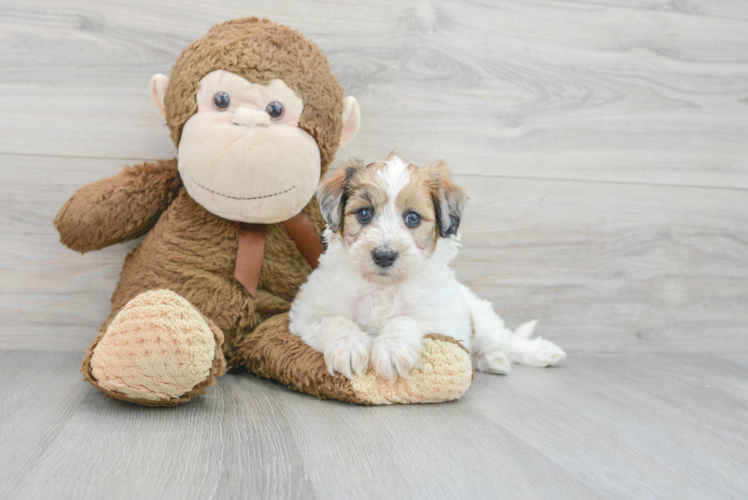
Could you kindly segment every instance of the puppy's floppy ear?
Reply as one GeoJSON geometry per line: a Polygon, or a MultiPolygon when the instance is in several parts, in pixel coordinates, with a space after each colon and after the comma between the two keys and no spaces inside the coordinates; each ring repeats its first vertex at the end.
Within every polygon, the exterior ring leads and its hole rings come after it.
{"type": "Polygon", "coordinates": [[[362,165],[361,160],[352,160],[345,164],[341,165],[335,173],[321,183],[317,190],[317,196],[321,212],[328,226],[332,232],[337,232],[341,225],[347,196],[346,193],[346,186],[348,182],[362,165]]]}
{"type": "Polygon", "coordinates": [[[440,162],[430,167],[430,171],[433,177],[434,181],[432,193],[440,236],[447,238],[456,235],[459,227],[465,205],[467,201],[467,196],[465,190],[455,184],[444,162],[440,162]]]}

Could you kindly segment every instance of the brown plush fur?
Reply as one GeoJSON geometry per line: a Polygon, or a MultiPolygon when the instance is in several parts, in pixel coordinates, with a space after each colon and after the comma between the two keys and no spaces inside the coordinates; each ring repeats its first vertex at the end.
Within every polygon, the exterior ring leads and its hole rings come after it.
{"type": "MultiPolygon", "coordinates": [[[[118,286],[112,298],[112,311],[85,356],[82,368],[85,378],[111,397],[149,406],[171,406],[188,401],[214,382],[226,370],[224,355],[230,366],[241,366],[261,376],[278,380],[292,388],[322,397],[364,404],[346,379],[327,374],[321,355],[288,332],[286,311],[311,269],[281,223],[268,225],[265,252],[255,300],[234,277],[240,224],[214,215],[193,200],[182,185],[175,159],[127,167],[118,174],[80,189],[62,208],[54,221],[64,244],[82,253],[145,235],[144,240],[126,259],[118,286]],[[90,369],[96,347],[116,315],[128,302],[143,292],[162,289],[176,292],[201,313],[213,331],[217,344],[214,362],[207,379],[177,399],[158,401],[144,400],[102,389],[90,369]]],[[[202,76],[216,69],[225,69],[254,82],[265,83],[280,77],[304,100],[305,108],[299,125],[316,139],[321,152],[323,173],[334,156],[341,135],[343,90],[332,74],[323,52],[297,32],[266,20],[250,19],[231,21],[215,27],[206,36],[190,45],[175,63],[166,97],[167,118],[175,144],[179,143],[182,126],[196,110],[195,94],[202,76]]],[[[304,209],[319,237],[325,224],[315,199],[304,209]]]]}
{"type": "Polygon", "coordinates": [[[288,331],[288,314],[284,313],[273,317],[262,324],[250,335],[245,336],[235,343],[229,352],[229,364],[240,366],[261,377],[277,380],[294,390],[317,396],[321,399],[335,399],[360,404],[368,404],[357,396],[345,377],[334,377],[329,374],[322,354],[311,349],[297,336],[288,331]]]}
{"type": "Polygon", "coordinates": [[[54,222],[63,243],[70,248],[83,253],[130,240],[143,235],[153,227],[161,214],[177,196],[182,185],[177,169],[176,160],[160,160],[154,163],[148,163],[127,167],[117,175],[96,182],[77,192],[60,210],[54,222]]]}
{"type": "MultiPolygon", "coordinates": [[[[175,159],[127,167],[119,174],[90,185],[78,191],[63,207],[55,220],[62,242],[74,250],[86,252],[139,236],[153,226],[141,244],[126,258],[119,283],[112,299],[112,312],[104,324],[104,328],[126,303],[142,292],[155,289],[172,289],[198,308],[202,314],[213,320],[226,335],[227,340],[254,328],[266,317],[288,310],[294,297],[311,270],[281,224],[269,224],[257,300],[253,299],[234,277],[239,223],[221,218],[209,212],[192,200],[181,185],[175,159]],[[158,194],[160,199],[154,202],[151,186],[154,178],[171,190],[158,194]],[[161,213],[163,199],[173,198],[170,205],[161,213]],[[122,231],[120,219],[136,230],[122,231]],[[138,180],[142,183],[139,190],[136,184],[138,180]]],[[[314,198],[304,210],[311,220],[319,236],[325,225],[314,198]]]]}
{"type": "MultiPolygon", "coordinates": [[[[267,229],[265,253],[259,280],[257,299],[253,299],[234,277],[238,240],[239,223],[227,220],[210,213],[197,203],[182,189],[177,197],[143,241],[126,259],[120,281],[112,299],[113,312],[107,322],[130,300],[142,292],[154,289],[169,289],[184,297],[223,331],[227,343],[253,329],[270,316],[289,309],[292,301],[311,269],[280,223],[269,225],[267,229]]],[[[310,218],[317,234],[321,235],[324,223],[314,200],[303,210],[310,218]]]]}
{"type": "MultiPolygon", "coordinates": [[[[288,314],[284,313],[273,317],[255,329],[252,335],[243,336],[230,350],[229,363],[236,366],[241,366],[261,377],[277,380],[294,390],[316,396],[322,399],[332,399],[366,405],[374,404],[370,394],[358,393],[349,381],[341,376],[334,377],[329,374],[322,353],[312,350],[297,336],[289,332],[288,325],[288,314]]],[[[460,343],[449,336],[438,334],[429,334],[426,339],[436,340],[448,344],[454,344],[467,354],[467,349],[460,343]]],[[[383,379],[375,387],[385,393],[393,387],[383,379]]],[[[467,383],[457,375],[454,380],[458,385],[467,383]]]]}
{"type": "Polygon", "coordinates": [[[171,129],[173,142],[178,146],[183,125],[197,110],[195,95],[202,77],[215,70],[224,69],[255,83],[266,84],[277,78],[282,80],[304,100],[304,107],[299,126],[316,139],[320,150],[323,175],[333,158],[339,142],[342,126],[343,97],[344,91],[332,72],[325,54],[298,31],[265,19],[251,18],[232,20],[213,27],[205,36],[189,45],[178,58],[172,70],[165,99],[167,122],[171,129]]]}
{"type": "MultiPolygon", "coordinates": [[[[131,300],[141,293],[157,289],[172,290],[187,300],[223,333],[223,349],[230,359],[232,346],[268,318],[289,310],[292,301],[311,269],[280,223],[268,226],[265,253],[258,288],[257,299],[253,299],[234,277],[238,238],[239,223],[223,219],[209,212],[192,200],[182,186],[163,214],[159,212],[160,204],[153,201],[149,187],[152,178],[157,177],[164,186],[180,185],[175,159],[129,167],[119,174],[81,189],[64,206],[55,221],[63,242],[72,249],[83,252],[128,239],[125,235],[139,236],[134,229],[124,234],[118,225],[104,222],[110,220],[127,220],[142,233],[151,219],[157,220],[140,245],[126,258],[119,283],[112,298],[112,312],[102,326],[102,332],[89,349],[83,367],[86,379],[97,385],[90,371],[90,360],[96,345],[117,313],[131,300]],[[122,185],[131,193],[124,204],[118,197],[122,185]],[[139,189],[135,186],[137,178],[143,183],[139,189]],[[84,214],[82,218],[74,218],[74,214],[84,214]],[[133,171],[142,175],[133,177],[133,171]]],[[[212,376],[178,401],[166,401],[162,404],[137,400],[105,391],[108,396],[154,406],[179,404],[202,392],[202,388],[212,384],[212,376]]],[[[304,210],[309,217],[317,234],[321,236],[324,225],[316,200],[312,200],[304,210]]],[[[338,391],[326,397],[343,397],[344,393],[338,391]]],[[[313,353],[312,349],[304,344],[301,349],[313,353]]],[[[265,370],[261,375],[277,378],[265,370]]]]}

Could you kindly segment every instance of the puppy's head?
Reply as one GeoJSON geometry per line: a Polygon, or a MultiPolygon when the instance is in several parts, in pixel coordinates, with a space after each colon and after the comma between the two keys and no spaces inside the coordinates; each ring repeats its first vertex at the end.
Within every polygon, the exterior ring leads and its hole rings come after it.
{"type": "Polygon", "coordinates": [[[386,160],[364,165],[359,159],[342,166],[319,186],[318,195],[321,211],[333,235],[342,241],[354,270],[369,281],[385,284],[402,282],[419,272],[433,253],[439,238],[448,238],[456,236],[466,199],[465,191],[454,184],[445,165],[441,162],[424,169],[403,161],[393,153],[386,160]]]}

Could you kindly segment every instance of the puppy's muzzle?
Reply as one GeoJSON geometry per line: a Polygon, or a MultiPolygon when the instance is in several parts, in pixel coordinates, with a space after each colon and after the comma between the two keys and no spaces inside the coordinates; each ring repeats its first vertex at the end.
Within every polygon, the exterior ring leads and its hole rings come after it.
{"type": "Polygon", "coordinates": [[[397,260],[398,254],[396,251],[388,248],[377,248],[372,251],[372,258],[374,262],[378,267],[383,268],[387,268],[393,265],[396,260],[397,260]]]}

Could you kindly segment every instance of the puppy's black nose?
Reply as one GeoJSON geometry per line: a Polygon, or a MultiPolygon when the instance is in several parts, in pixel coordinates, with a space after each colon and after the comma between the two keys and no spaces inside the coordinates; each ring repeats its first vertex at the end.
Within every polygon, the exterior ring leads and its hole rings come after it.
{"type": "Polygon", "coordinates": [[[390,267],[394,263],[398,256],[397,252],[393,250],[383,250],[375,249],[372,253],[372,257],[377,266],[384,268],[390,267]]]}

